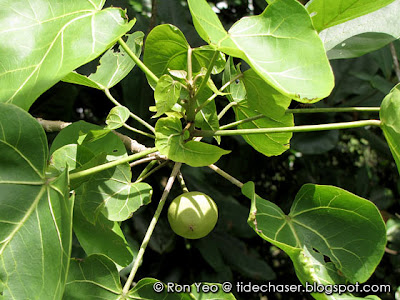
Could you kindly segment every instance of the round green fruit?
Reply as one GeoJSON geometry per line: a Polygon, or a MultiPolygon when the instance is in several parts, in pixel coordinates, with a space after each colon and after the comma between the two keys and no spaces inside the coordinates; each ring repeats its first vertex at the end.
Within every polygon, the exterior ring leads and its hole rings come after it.
{"type": "Polygon", "coordinates": [[[168,210],[168,220],[173,231],[177,234],[185,238],[192,239],[199,239],[209,234],[216,225],[218,217],[218,208],[212,198],[205,194],[200,192],[188,192],[176,197],[171,203],[168,210]]]}

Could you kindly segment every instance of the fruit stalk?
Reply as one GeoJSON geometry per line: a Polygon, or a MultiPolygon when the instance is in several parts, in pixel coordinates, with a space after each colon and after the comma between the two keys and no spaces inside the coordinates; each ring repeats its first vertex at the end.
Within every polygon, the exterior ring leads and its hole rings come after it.
{"type": "Polygon", "coordinates": [[[123,295],[127,295],[129,291],[135,275],[141,262],[143,258],[144,253],[149,242],[152,234],[157,223],[165,203],[177,175],[181,167],[181,163],[175,163],[173,169],[165,187],[161,198],[158,205],[155,213],[148,228],[139,250],[138,254],[133,265],[132,269],[126,282],[123,289],[123,295]]]}

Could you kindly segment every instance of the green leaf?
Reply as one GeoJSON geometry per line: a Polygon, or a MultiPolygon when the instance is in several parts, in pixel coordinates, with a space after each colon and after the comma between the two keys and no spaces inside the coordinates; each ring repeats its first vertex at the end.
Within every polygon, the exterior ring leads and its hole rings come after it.
{"type": "Polygon", "coordinates": [[[287,216],[278,206],[256,195],[254,189],[254,183],[250,182],[244,185],[242,189],[243,194],[252,200],[248,223],[259,236],[277,246],[286,252],[293,261],[297,275],[302,283],[309,282],[315,282],[323,284],[350,282],[364,282],[371,276],[382,257],[386,244],[385,225],[379,212],[375,205],[369,201],[336,187],[307,184],[300,189],[291,208],[290,212],[287,216]],[[330,262],[325,262],[327,257],[330,262]]]}
{"type": "Polygon", "coordinates": [[[66,168],[70,171],[80,168],[94,157],[94,154],[87,148],[83,146],[79,146],[76,144],[70,144],[62,147],[58,149],[51,155],[49,169],[56,168],[61,174],[66,168]]]}
{"type": "MultiPolygon", "coordinates": [[[[72,72],[62,79],[65,82],[78,84],[102,90],[111,88],[121,81],[132,70],[135,65],[135,63],[127,54],[123,48],[120,45],[116,53],[112,47],[101,57],[99,66],[97,68],[96,72],[88,76],[85,76],[75,72],[72,72]]],[[[134,32],[136,33],[126,35],[128,36],[126,43],[128,46],[136,56],[140,57],[143,41],[144,34],[141,32],[134,32]]]]}
{"type": "Polygon", "coordinates": [[[66,285],[63,299],[112,299],[114,300],[121,299],[122,292],[122,288],[119,275],[115,265],[107,256],[97,254],[93,254],[82,261],[71,259],[70,268],[68,275],[68,280],[66,285]]]}
{"type": "MultiPolygon", "coordinates": [[[[187,41],[183,33],[175,26],[168,24],[164,24],[155,27],[149,34],[146,40],[146,45],[144,53],[144,62],[149,69],[157,76],[160,77],[165,74],[169,73],[169,70],[187,70],[187,54],[190,46],[187,41]]],[[[194,75],[200,73],[202,69],[208,67],[216,50],[212,47],[208,46],[203,46],[198,48],[194,48],[192,52],[192,70],[194,75]]],[[[225,63],[225,58],[222,53],[218,53],[216,61],[211,74],[216,74],[222,71],[225,63]]],[[[155,89],[156,84],[148,77],[149,84],[155,89]]]]}
{"type": "Polygon", "coordinates": [[[188,132],[182,133],[182,125],[180,119],[174,116],[170,117],[162,118],[158,120],[155,127],[156,133],[156,139],[155,144],[160,153],[167,156],[170,159],[176,162],[182,162],[194,167],[206,166],[215,163],[221,156],[230,152],[213,145],[208,144],[201,142],[192,141],[184,142],[188,137],[188,132]]]}
{"type": "Polygon", "coordinates": [[[93,133],[89,133],[92,131],[103,131],[105,132],[103,128],[99,126],[82,121],[78,121],[68,126],[59,132],[52,144],[50,150],[51,155],[57,149],[69,144],[83,144],[83,146],[89,149],[95,155],[106,153],[108,161],[113,160],[127,156],[125,147],[121,140],[113,132],[108,132],[106,135],[99,139],[95,139],[89,142],[85,140],[88,135],[93,137],[93,133]]]}
{"type": "Polygon", "coordinates": [[[313,22],[315,29],[319,32],[326,28],[346,22],[379,9],[393,2],[395,0],[378,0],[374,1],[366,0],[312,0],[307,5],[307,9],[312,17],[313,22]]]}
{"type": "Polygon", "coordinates": [[[130,113],[129,109],[123,106],[114,106],[110,111],[105,121],[107,125],[104,129],[114,130],[119,128],[123,126],[128,119],[130,115],[130,113]]]}
{"type": "Polygon", "coordinates": [[[383,131],[385,137],[395,161],[400,174],[400,126],[400,86],[399,84],[392,89],[392,90],[384,99],[381,105],[380,114],[380,118],[382,123],[381,127],[383,131]]]}
{"type": "MultiPolygon", "coordinates": [[[[186,70],[187,62],[187,53],[189,46],[183,33],[175,26],[168,24],[164,24],[154,27],[147,37],[146,40],[144,55],[143,60],[146,65],[156,76],[160,77],[164,74],[168,74],[168,69],[175,70],[186,70]]],[[[154,88],[157,85],[147,76],[150,85],[154,88]]]]}
{"type": "MultiPolygon", "coordinates": [[[[209,45],[206,45],[193,49],[192,56],[192,63],[196,74],[202,67],[208,68],[216,51],[216,49],[209,45]]],[[[224,53],[217,51],[217,57],[214,64],[211,74],[218,74],[223,71],[226,61],[224,53]]]]}
{"type": "MultiPolygon", "coordinates": [[[[258,107],[258,102],[264,108],[263,101],[268,102],[270,111],[264,110],[271,117],[266,117],[238,125],[239,129],[273,128],[276,127],[287,127],[294,126],[293,114],[285,114],[289,99],[276,93],[277,102],[273,99],[269,99],[268,92],[272,89],[264,82],[259,80],[259,77],[251,69],[245,72],[247,80],[246,87],[242,78],[235,83],[232,83],[227,89],[230,93],[228,96],[229,101],[238,103],[234,108],[237,122],[238,121],[257,116],[259,113],[249,107],[247,97],[247,91],[253,99],[254,105],[258,107]],[[263,90],[263,86],[267,86],[267,90],[263,90]],[[280,101],[280,105],[275,103],[280,101]],[[250,81],[254,78],[254,82],[250,81]]],[[[242,135],[246,142],[256,150],[267,156],[279,155],[289,149],[292,133],[286,133],[257,134],[251,135],[242,135]]],[[[240,73],[240,68],[236,69],[231,58],[226,65],[223,78],[223,83],[228,82],[240,73]]]]}
{"type": "MultiPolygon", "coordinates": [[[[290,132],[285,133],[267,133],[247,135],[242,135],[246,142],[259,152],[267,156],[273,156],[281,154],[290,148],[290,140],[293,134],[290,132]]],[[[274,128],[279,127],[290,127],[294,126],[293,114],[286,114],[283,116],[276,120],[266,117],[238,125],[238,129],[274,128]]],[[[256,116],[258,113],[248,108],[246,102],[242,101],[239,105],[234,108],[237,121],[256,116]]]]}
{"type": "Polygon", "coordinates": [[[283,95],[270,86],[251,69],[249,69],[243,73],[243,81],[246,89],[247,95],[247,102],[250,108],[259,112],[272,119],[277,120],[284,116],[286,111],[290,104],[291,99],[283,95]]]}
{"type": "Polygon", "coordinates": [[[27,110],[41,94],[78,67],[92,60],[109,48],[124,34],[132,27],[134,22],[127,22],[125,13],[122,9],[114,8],[101,9],[104,4],[104,0],[83,1],[73,0],[66,6],[56,2],[41,2],[32,4],[30,0],[18,0],[16,1],[7,1],[0,9],[0,29],[1,27],[0,38],[2,42],[0,53],[2,64],[0,68],[0,102],[13,103],[27,110]]]}
{"type": "Polygon", "coordinates": [[[400,2],[396,1],[376,11],[371,13],[335,26],[331,27],[320,32],[320,36],[324,44],[329,59],[340,59],[357,57],[376,50],[395,40],[400,38],[400,20],[398,17],[400,14],[400,2]]]}
{"type": "Polygon", "coordinates": [[[25,111],[13,105],[0,103],[0,153],[0,211],[0,281],[4,283],[3,298],[8,299],[28,299],[33,297],[43,299],[61,299],[68,269],[71,246],[72,226],[72,213],[73,199],[69,200],[68,179],[68,173],[66,169],[58,178],[47,178],[45,174],[48,156],[47,140],[44,131],[37,121],[25,111]]]}
{"type": "MultiPolygon", "coordinates": [[[[195,122],[196,126],[203,130],[212,130],[214,131],[219,130],[219,122],[216,107],[215,100],[203,107],[196,115],[195,118],[195,122]]],[[[197,95],[196,99],[196,103],[197,107],[203,104],[213,94],[209,88],[205,87],[201,92],[201,93],[197,95]]],[[[221,136],[214,136],[214,140],[215,139],[219,145],[221,141],[221,136]]]]}
{"type": "Polygon", "coordinates": [[[77,202],[79,200],[83,214],[91,222],[95,224],[100,213],[104,214],[110,221],[123,221],[131,217],[133,213],[140,207],[148,204],[151,200],[152,190],[151,186],[146,183],[131,183],[132,176],[129,164],[123,164],[116,167],[105,170],[97,174],[91,178],[82,186],[82,190],[77,193],[77,202]]]}
{"type": "Polygon", "coordinates": [[[218,44],[218,42],[226,37],[226,32],[220,21],[208,3],[204,0],[188,0],[189,9],[192,15],[194,25],[196,30],[200,36],[205,41],[210,44],[218,44]]]}
{"type": "MultiPolygon", "coordinates": [[[[243,80],[241,80],[237,79],[234,83],[230,84],[224,91],[228,92],[227,98],[228,98],[230,102],[239,102],[245,99],[246,99],[246,95],[247,95],[245,86],[243,80]]],[[[225,66],[224,72],[223,75],[223,84],[225,84],[241,73],[239,64],[236,69],[232,57],[230,57],[225,66]]]]}
{"type": "Polygon", "coordinates": [[[126,267],[132,262],[133,256],[132,250],[130,248],[118,223],[108,220],[103,214],[99,214],[95,225],[88,221],[84,215],[82,210],[80,197],[77,197],[74,209],[73,224],[74,233],[78,239],[80,244],[86,253],[87,255],[98,254],[104,254],[116,263],[118,268],[126,267]]]}
{"type": "Polygon", "coordinates": [[[152,117],[158,117],[166,112],[170,111],[177,102],[180,96],[181,86],[179,82],[174,80],[170,75],[164,74],[166,75],[161,76],[156,86],[154,93],[154,97],[156,102],[157,114],[152,117]]]}
{"type": "Polygon", "coordinates": [[[188,0],[189,5],[196,28],[204,39],[211,42],[217,49],[227,54],[241,58],[247,62],[261,78],[281,93],[293,99],[307,103],[315,102],[329,95],[334,85],[334,78],[322,42],[313,28],[311,20],[306,10],[299,2],[292,0],[278,0],[269,5],[263,13],[257,16],[243,18],[234,24],[227,34],[221,27],[219,22],[211,22],[216,16],[211,9],[206,10],[206,0],[188,0]]]}

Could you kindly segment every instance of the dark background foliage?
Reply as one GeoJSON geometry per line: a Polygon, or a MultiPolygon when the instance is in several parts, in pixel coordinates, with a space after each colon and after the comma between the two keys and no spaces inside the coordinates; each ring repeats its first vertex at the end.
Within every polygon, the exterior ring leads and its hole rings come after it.
{"type": "MultiPolygon", "coordinates": [[[[350,130],[297,134],[293,137],[290,150],[278,157],[266,157],[252,149],[241,137],[231,137],[222,139],[222,147],[233,151],[218,162],[219,166],[243,182],[254,181],[259,194],[278,205],[287,213],[297,192],[304,183],[311,183],[333,185],[346,189],[375,203],[381,211],[385,219],[391,219],[388,231],[389,244],[383,259],[368,284],[391,284],[393,293],[378,295],[383,299],[393,299],[396,290],[400,284],[400,246],[398,212],[399,212],[400,182],[394,161],[379,129],[363,128],[350,130]]],[[[206,193],[213,197],[219,208],[220,216],[216,229],[206,238],[194,241],[186,240],[175,235],[171,230],[164,213],[157,226],[136,278],[154,277],[165,282],[171,281],[186,284],[202,281],[211,282],[249,282],[261,284],[271,280],[275,284],[299,284],[290,260],[284,252],[257,237],[246,222],[249,209],[249,200],[242,196],[240,190],[207,168],[193,168],[185,167],[182,171],[189,189],[206,193]]],[[[315,105],[319,107],[364,106],[379,106],[383,98],[397,82],[389,46],[375,52],[356,59],[331,62],[336,78],[336,86],[331,96],[315,105]]],[[[101,125],[113,105],[101,91],[60,82],[40,97],[30,111],[34,116],[52,120],[75,121],[82,120],[101,125]]],[[[117,0],[107,1],[107,5],[125,7],[130,18],[138,18],[133,30],[142,31],[146,34],[156,25],[164,23],[174,24],[182,30],[192,47],[204,44],[193,28],[190,15],[185,1],[173,0],[117,0]]],[[[147,107],[154,105],[153,93],[140,69],[136,68],[111,91],[117,100],[144,119],[152,117],[147,107]]],[[[137,251],[154,211],[170,170],[165,167],[147,180],[154,188],[153,203],[139,210],[131,219],[122,225],[132,248],[137,251]]],[[[261,13],[266,6],[266,2],[262,0],[247,1],[239,0],[213,1],[222,23],[228,28],[237,20],[245,15],[261,13]]],[[[354,114],[295,115],[296,124],[313,124],[355,120],[378,116],[373,114],[352,113],[354,114]]],[[[266,294],[239,294],[237,299],[312,299],[309,294],[285,294],[274,292],[266,294]]],[[[94,71],[97,61],[81,67],[81,72],[88,74],[94,71]]],[[[142,143],[151,145],[152,141],[144,137],[125,132],[142,143]]],[[[75,240],[73,256],[84,257],[83,251],[75,240]]],[[[182,193],[176,184],[169,199],[182,193]]],[[[220,110],[228,102],[217,98],[217,106],[220,110]]],[[[133,170],[134,178],[142,171],[139,167],[133,170]]],[[[292,108],[304,107],[298,103],[293,103],[292,108]]],[[[400,55],[400,44],[396,44],[396,48],[400,55]]],[[[140,128],[140,124],[133,123],[130,125],[140,128]]],[[[50,141],[55,134],[49,134],[50,141]]],[[[234,119],[232,113],[228,118],[234,119]]]]}

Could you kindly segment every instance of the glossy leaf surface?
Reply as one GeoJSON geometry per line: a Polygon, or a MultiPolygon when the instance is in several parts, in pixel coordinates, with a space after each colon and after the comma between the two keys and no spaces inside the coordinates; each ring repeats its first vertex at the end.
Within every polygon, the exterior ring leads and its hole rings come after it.
{"type": "Polygon", "coordinates": [[[339,188],[331,186],[323,186],[307,184],[302,187],[296,197],[289,214],[285,215],[278,206],[256,195],[254,189],[254,183],[249,182],[244,185],[242,192],[253,201],[248,222],[258,235],[282,249],[290,256],[294,263],[297,275],[302,282],[339,283],[346,281],[355,282],[364,282],[371,276],[382,257],[386,245],[385,225],[379,212],[373,203],[339,188]],[[323,255],[329,258],[329,262],[324,261],[323,255]]]}
{"type": "Polygon", "coordinates": [[[50,151],[51,155],[56,150],[68,144],[77,144],[82,145],[90,150],[95,156],[105,153],[107,156],[107,160],[113,160],[127,156],[125,147],[121,140],[113,132],[107,132],[101,139],[90,139],[91,131],[99,131],[103,130],[102,127],[82,121],[77,121],[60,131],[54,140],[51,146],[50,151]]]}
{"type": "Polygon", "coordinates": [[[154,96],[156,103],[157,114],[153,117],[158,117],[166,112],[170,111],[177,102],[180,96],[181,86],[179,82],[174,80],[170,75],[164,74],[166,75],[161,76],[158,82],[155,89],[154,96]]]}
{"type": "MultiPolygon", "coordinates": [[[[187,54],[190,46],[187,41],[183,33],[175,26],[168,24],[164,24],[155,27],[149,34],[146,41],[144,56],[144,62],[149,69],[158,77],[168,73],[168,70],[187,70],[187,54]]],[[[194,75],[200,73],[202,69],[208,67],[216,50],[209,46],[203,46],[198,48],[194,48],[192,54],[192,70],[194,75]]],[[[217,53],[217,58],[212,71],[213,75],[222,71],[225,63],[225,56],[221,53],[217,53]]],[[[149,84],[155,89],[156,84],[148,77],[149,84]]]]}
{"type": "Polygon", "coordinates": [[[400,14],[400,1],[398,0],[378,10],[368,14],[335,26],[331,27],[320,32],[320,36],[324,44],[329,59],[340,59],[357,57],[376,50],[399,38],[400,38],[400,20],[398,17],[400,14]]]}
{"type": "Polygon", "coordinates": [[[119,128],[123,126],[128,119],[130,114],[130,113],[129,109],[123,106],[116,106],[111,109],[105,121],[107,125],[105,128],[110,130],[114,130],[119,128]]]}
{"type": "MultiPolygon", "coordinates": [[[[252,70],[248,70],[243,74],[247,74],[230,85],[227,89],[229,93],[227,97],[232,102],[238,103],[234,107],[236,120],[240,121],[260,115],[260,113],[249,107],[250,100],[255,107],[259,107],[268,117],[260,118],[237,126],[240,129],[271,128],[276,127],[287,127],[294,126],[293,114],[285,114],[286,109],[290,102],[289,99],[275,91],[263,81],[259,81],[260,77],[252,70]],[[271,94],[275,93],[276,98],[269,98],[271,94]],[[254,78],[254,82],[250,81],[254,78]]],[[[246,135],[242,135],[246,142],[259,152],[267,156],[279,155],[289,149],[292,133],[273,133],[246,135]]],[[[240,70],[235,68],[232,58],[226,65],[223,77],[224,84],[240,74],[240,70]]]]}
{"type": "Polygon", "coordinates": [[[263,13],[257,16],[243,18],[237,22],[226,32],[212,10],[204,0],[188,0],[189,6],[197,30],[202,38],[211,43],[219,50],[233,56],[244,59],[254,70],[264,80],[281,93],[289,97],[305,103],[315,102],[329,95],[334,85],[333,75],[322,44],[320,39],[313,28],[311,20],[305,8],[295,0],[278,0],[269,5],[263,13]]]}
{"type": "MultiPolygon", "coordinates": [[[[117,53],[111,48],[101,57],[100,64],[97,68],[96,72],[87,76],[82,75],[76,72],[72,72],[62,79],[65,82],[78,84],[102,90],[111,88],[121,81],[132,70],[135,65],[135,63],[128,55],[120,45],[117,53]]],[[[143,41],[144,34],[141,32],[135,32],[135,33],[127,35],[128,37],[126,44],[136,56],[140,57],[143,41]]]]}
{"type": "Polygon", "coordinates": [[[98,173],[83,185],[82,190],[77,196],[83,213],[89,221],[95,224],[100,213],[104,214],[109,220],[116,221],[123,221],[129,218],[140,206],[148,204],[151,200],[152,190],[151,186],[146,183],[131,183],[131,175],[129,164],[121,164],[116,167],[108,169],[98,173]]]}
{"type": "Polygon", "coordinates": [[[312,17],[314,26],[317,31],[321,31],[326,28],[345,22],[377,10],[393,2],[395,0],[378,0],[374,1],[366,0],[312,0],[307,5],[307,9],[312,17]]]}
{"type": "Polygon", "coordinates": [[[206,166],[215,163],[221,156],[230,152],[222,149],[216,146],[200,142],[193,141],[193,140],[185,142],[188,137],[188,133],[186,130],[186,134],[182,134],[182,125],[180,119],[174,117],[160,118],[156,124],[156,140],[155,144],[160,153],[167,156],[168,158],[177,162],[182,162],[194,167],[206,166]]]}
{"type": "Polygon", "coordinates": [[[92,60],[109,48],[124,34],[132,27],[134,23],[126,21],[124,11],[118,8],[109,8],[102,10],[105,0],[86,1],[72,0],[66,6],[64,2],[38,0],[33,2],[28,0],[7,1],[0,4],[0,38],[2,42],[0,48],[0,102],[13,103],[27,110],[40,95],[76,68],[92,60]]]}
{"type": "Polygon", "coordinates": [[[48,156],[47,140],[44,131],[37,121],[27,113],[14,105],[0,104],[0,150],[2,154],[0,158],[0,261],[0,280],[4,285],[3,296],[7,299],[30,299],[34,294],[36,298],[46,299],[61,298],[68,269],[71,247],[72,225],[72,211],[73,199],[69,200],[68,179],[67,169],[58,178],[46,178],[45,172],[48,156]]]}

